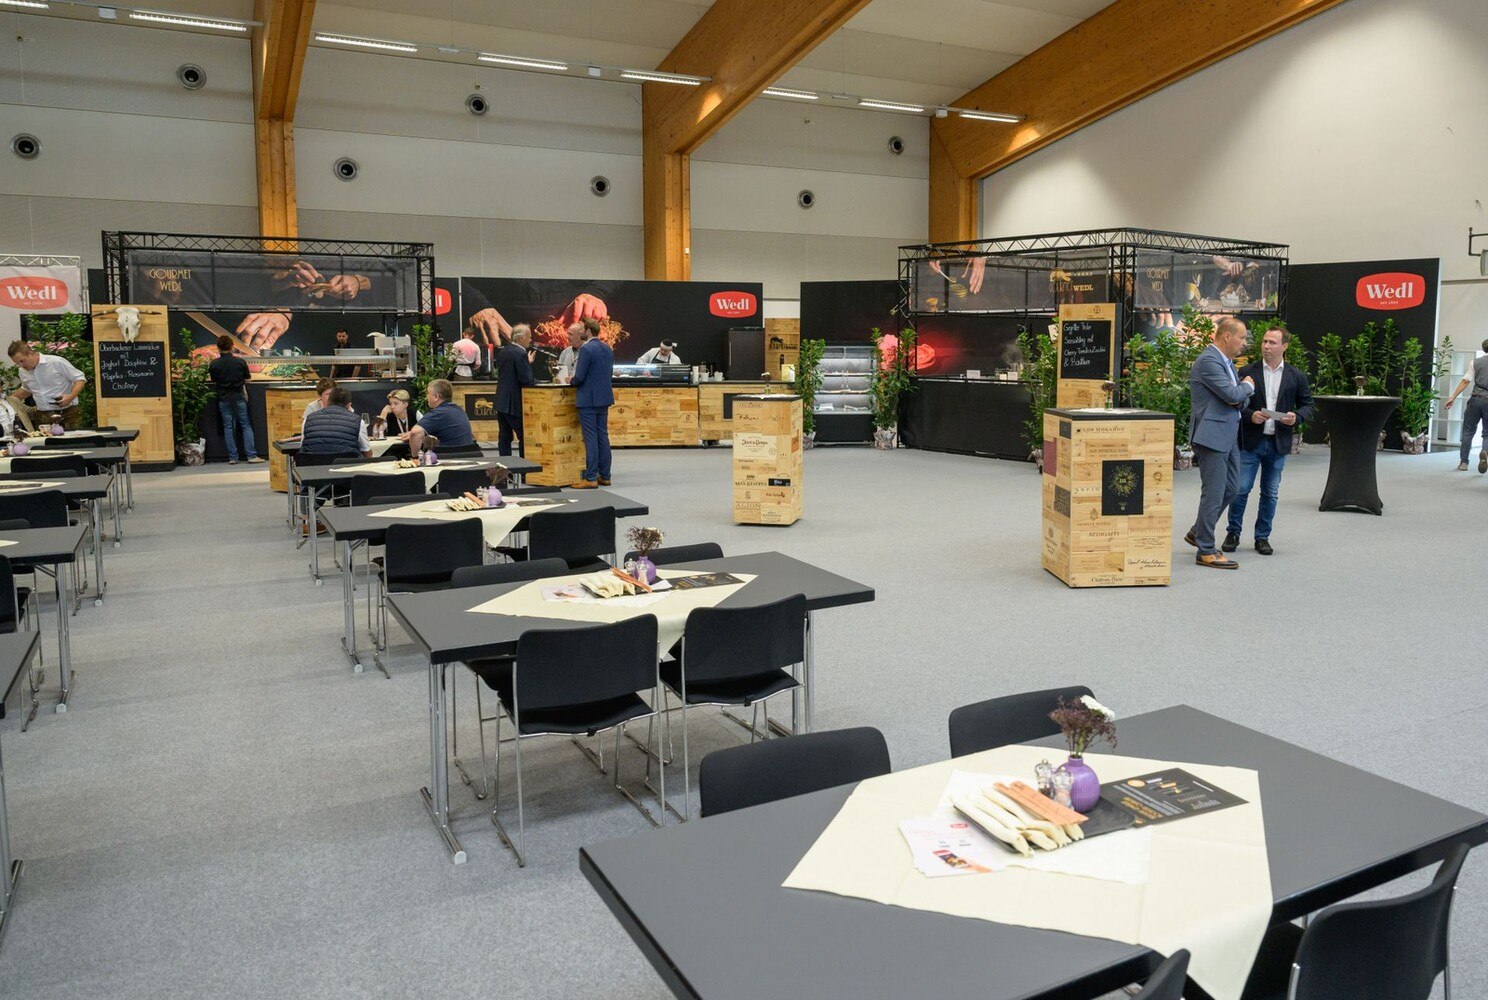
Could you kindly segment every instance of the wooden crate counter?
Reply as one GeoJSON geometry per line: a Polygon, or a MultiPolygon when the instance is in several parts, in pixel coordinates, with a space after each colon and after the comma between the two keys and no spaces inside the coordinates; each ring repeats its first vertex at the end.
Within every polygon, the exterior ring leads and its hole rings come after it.
{"type": "Polygon", "coordinates": [[[135,306],[140,321],[135,341],[127,344],[119,327],[118,306],[101,304],[92,306],[97,424],[139,428],[139,435],[128,447],[132,464],[172,464],[175,460],[175,448],[170,359],[170,334],[167,308],[156,305],[135,306]]]}
{"type": "Polygon", "coordinates": [[[741,395],[756,395],[790,391],[790,385],[778,383],[735,381],[707,382],[697,386],[699,435],[702,442],[709,443],[731,440],[732,401],[741,395]]]}
{"type": "MultiPolygon", "coordinates": [[[[473,434],[477,441],[494,442],[498,440],[499,428],[496,412],[496,382],[492,380],[452,381],[453,395],[452,401],[463,410],[470,421],[473,434]]],[[[417,408],[422,411],[427,406],[422,402],[417,408]]]]}
{"type": "Polygon", "coordinates": [[[802,402],[798,395],[778,394],[736,397],[733,406],[733,503],[735,523],[785,525],[793,524],[802,514],[802,402]]]}
{"type": "Polygon", "coordinates": [[[695,447],[699,444],[698,391],[694,386],[638,386],[616,385],[614,389],[615,403],[610,410],[608,423],[612,447],[643,446],[682,446],[695,447]]]}
{"type": "MultiPolygon", "coordinates": [[[[268,443],[300,435],[305,407],[318,396],[313,383],[296,382],[269,386],[265,389],[265,415],[268,441],[260,445],[262,455],[270,455],[268,443]]],[[[275,459],[269,462],[270,489],[279,492],[286,492],[288,488],[283,458],[274,452],[275,459]]]]}
{"type": "MultiPolygon", "coordinates": [[[[584,449],[576,404],[576,389],[554,384],[540,384],[523,389],[523,427],[526,438],[524,449],[525,457],[540,464],[543,469],[524,477],[532,485],[567,486],[580,480],[584,464],[584,449]]],[[[614,420],[612,415],[610,422],[613,436],[614,420]]]]}
{"type": "Polygon", "coordinates": [[[1055,409],[1044,412],[1044,459],[1042,519],[1042,566],[1071,587],[1167,585],[1170,581],[1172,537],[1173,416],[1167,414],[1133,409],[1055,409]]]}

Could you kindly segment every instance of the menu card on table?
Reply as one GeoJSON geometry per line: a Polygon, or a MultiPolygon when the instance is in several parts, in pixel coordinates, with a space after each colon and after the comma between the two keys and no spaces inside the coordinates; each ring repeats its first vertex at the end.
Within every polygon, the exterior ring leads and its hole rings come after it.
{"type": "Polygon", "coordinates": [[[1195,776],[1186,770],[1175,768],[1138,776],[1104,785],[1101,794],[1102,800],[1130,814],[1138,827],[1157,824],[1245,804],[1245,800],[1195,776]]]}

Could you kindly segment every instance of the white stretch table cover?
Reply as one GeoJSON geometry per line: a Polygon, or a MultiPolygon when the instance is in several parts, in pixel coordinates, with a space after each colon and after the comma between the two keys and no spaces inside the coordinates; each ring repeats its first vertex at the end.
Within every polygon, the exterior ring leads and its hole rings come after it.
{"type": "MultiPolygon", "coordinates": [[[[543,598],[543,590],[575,582],[590,574],[579,574],[534,581],[470,609],[471,612],[611,624],[647,614],[654,614],[658,621],[658,649],[666,651],[682,638],[688,614],[694,609],[714,607],[755,579],[755,575],[734,573],[740,584],[716,586],[615,598],[594,602],[549,601],[543,598]]],[[[657,570],[662,580],[695,575],[693,570],[657,570]]]]}
{"type": "Polygon", "coordinates": [[[521,520],[535,513],[562,506],[573,501],[564,498],[550,499],[522,496],[523,506],[509,502],[505,507],[480,509],[475,511],[451,511],[443,500],[421,501],[396,508],[369,513],[370,517],[409,518],[444,521],[478,518],[481,522],[485,543],[493,548],[501,544],[521,520]]]}
{"type": "Polygon", "coordinates": [[[452,460],[442,461],[436,466],[422,466],[415,468],[398,468],[395,462],[372,463],[364,465],[353,465],[333,466],[330,471],[341,473],[384,475],[399,475],[417,471],[423,473],[427,489],[432,490],[437,484],[439,473],[445,469],[457,470],[482,467],[479,461],[466,461],[452,460]]]}
{"type": "Polygon", "coordinates": [[[930,815],[953,770],[1025,775],[1031,785],[1036,763],[1059,756],[1046,747],[1009,746],[863,781],[784,883],[785,887],[821,891],[923,910],[1140,944],[1167,956],[1184,947],[1192,953],[1189,975],[1216,1000],[1239,999],[1272,913],[1272,895],[1257,772],[1247,769],[1090,754],[1086,758],[1104,783],[1176,766],[1246,799],[1246,804],[1151,826],[1149,881],[1144,886],[1013,867],[987,875],[931,879],[916,870],[899,825],[901,820],[930,815]]]}
{"type": "MultiPolygon", "coordinates": [[[[83,452],[58,449],[50,449],[36,448],[29,455],[13,457],[38,458],[50,458],[75,456],[83,454],[83,452]]],[[[12,457],[0,457],[0,474],[10,474],[12,457]]]]}

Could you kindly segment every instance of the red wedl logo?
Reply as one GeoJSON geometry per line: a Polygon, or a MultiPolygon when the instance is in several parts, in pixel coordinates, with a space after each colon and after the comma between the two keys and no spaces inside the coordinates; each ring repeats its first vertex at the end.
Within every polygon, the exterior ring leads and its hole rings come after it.
{"type": "Polygon", "coordinates": [[[452,308],[452,297],[448,289],[441,288],[435,288],[434,292],[435,302],[435,315],[444,315],[450,312],[452,308]]]}
{"type": "Polygon", "coordinates": [[[710,311],[714,316],[733,318],[752,316],[756,314],[758,305],[756,296],[752,293],[741,291],[712,292],[709,303],[710,311]]]}
{"type": "Polygon", "coordinates": [[[68,300],[68,287],[64,281],[50,277],[35,275],[22,275],[0,279],[0,304],[17,308],[58,307],[65,306],[68,300]]]}
{"type": "Polygon", "coordinates": [[[1368,309],[1385,311],[1412,308],[1420,305],[1424,302],[1426,291],[1426,279],[1418,274],[1398,272],[1384,272],[1360,278],[1356,287],[1356,300],[1359,306],[1368,309]]]}

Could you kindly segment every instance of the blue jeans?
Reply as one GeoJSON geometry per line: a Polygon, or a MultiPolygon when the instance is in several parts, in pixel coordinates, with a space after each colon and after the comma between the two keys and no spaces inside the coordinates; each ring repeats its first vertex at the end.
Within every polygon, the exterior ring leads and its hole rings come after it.
{"type": "Polygon", "coordinates": [[[1460,442],[1460,462],[1464,464],[1468,462],[1473,442],[1481,423],[1484,430],[1483,448],[1488,450],[1488,400],[1473,395],[1466,402],[1460,442]]]}
{"type": "Polygon", "coordinates": [[[585,449],[585,467],[581,477],[587,481],[594,481],[598,478],[609,479],[611,475],[611,451],[607,420],[609,406],[594,407],[578,407],[579,416],[585,449]]]}
{"type": "Polygon", "coordinates": [[[1278,450],[1274,436],[1264,436],[1255,451],[1240,450],[1240,479],[1237,492],[1230,505],[1228,531],[1238,536],[1242,533],[1244,516],[1250,493],[1254,487],[1258,471],[1260,475],[1260,494],[1254,531],[1254,539],[1269,539],[1276,511],[1281,478],[1287,456],[1278,450]]]}
{"type": "Polygon", "coordinates": [[[256,457],[254,437],[248,414],[248,402],[245,396],[218,398],[218,406],[222,421],[224,437],[229,457],[233,461],[237,461],[239,457],[236,441],[236,425],[240,424],[242,428],[243,440],[247,458],[251,459],[256,457]]]}

